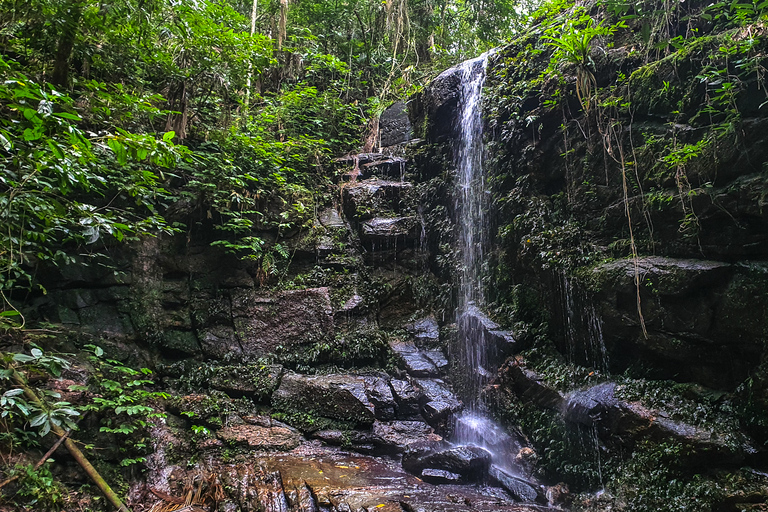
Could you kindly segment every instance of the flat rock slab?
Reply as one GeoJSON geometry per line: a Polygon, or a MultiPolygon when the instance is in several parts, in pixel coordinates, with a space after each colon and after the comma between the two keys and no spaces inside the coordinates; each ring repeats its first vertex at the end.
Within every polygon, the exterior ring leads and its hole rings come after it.
{"type": "Polygon", "coordinates": [[[386,211],[399,213],[401,200],[412,187],[411,183],[405,182],[373,179],[353,182],[343,186],[343,202],[345,215],[351,219],[364,220],[386,211]]]}
{"type": "Polygon", "coordinates": [[[507,472],[502,469],[495,466],[490,467],[489,474],[493,480],[497,482],[510,493],[515,500],[522,502],[535,502],[542,499],[540,494],[536,487],[530,483],[507,472]]]}
{"type": "Polygon", "coordinates": [[[434,429],[425,422],[417,421],[393,421],[391,422],[376,422],[373,426],[373,432],[381,444],[390,447],[396,452],[402,452],[410,445],[418,442],[431,441],[439,441],[443,439],[434,433],[434,429]]]}
{"type": "Polygon", "coordinates": [[[298,447],[301,441],[301,436],[290,428],[278,426],[270,427],[255,425],[244,424],[227,427],[218,430],[216,434],[218,438],[228,444],[243,445],[253,449],[257,449],[271,451],[288,451],[298,447]]]}
{"type": "Polygon", "coordinates": [[[439,373],[437,365],[430,359],[426,353],[418,349],[413,343],[407,342],[396,341],[390,343],[390,347],[397,355],[402,366],[410,376],[417,377],[437,377],[439,373]]]}
{"type": "Polygon", "coordinates": [[[401,420],[411,420],[421,418],[419,401],[422,395],[420,391],[415,388],[410,382],[406,380],[392,379],[390,383],[397,405],[397,418],[401,420]]]}
{"type": "Polygon", "coordinates": [[[419,225],[419,220],[415,217],[410,216],[406,217],[379,217],[373,218],[364,222],[361,227],[361,238],[366,241],[373,242],[394,242],[399,239],[406,240],[414,240],[418,238],[419,230],[417,229],[419,225]]]}
{"type": "Polygon", "coordinates": [[[439,379],[414,379],[414,383],[420,390],[422,394],[422,412],[425,418],[430,424],[435,425],[445,421],[453,414],[463,409],[463,404],[443,381],[439,379]]]}
{"type": "Polygon", "coordinates": [[[439,325],[434,316],[428,316],[412,323],[406,326],[406,329],[413,335],[417,342],[429,344],[434,344],[439,342],[439,325]]]}
{"type": "Polygon", "coordinates": [[[249,365],[227,365],[212,368],[208,383],[211,388],[230,393],[246,395],[253,397],[258,401],[268,399],[277,387],[284,368],[279,365],[265,365],[251,364],[249,365]]]}

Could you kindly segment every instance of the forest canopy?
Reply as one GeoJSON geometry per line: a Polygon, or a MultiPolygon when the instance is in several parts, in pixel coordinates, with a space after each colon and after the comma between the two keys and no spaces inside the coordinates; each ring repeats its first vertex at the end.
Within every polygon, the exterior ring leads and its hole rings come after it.
{"type": "Polygon", "coordinates": [[[36,287],[33,276],[41,261],[57,264],[70,260],[73,247],[83,252],[140,236],[190,229],[203,218],[213,223],[220,236],[214,242],[229,251],[263,263],[265,270],[285,251],[280,244],[280,231],[308,224],[313,198],[327,181],[329,159],[359,147],[375,130],[377,116],[393,101],[406,97],[445,67],[500,44],[520,27],[530,5],[504,0],[351,0],[341,1],[119,0],[111,2],[48,0],[3,0],[0,4],[0,212],[0,282],[9,315],[16,315],[9,296],[21,296],[36,287]],[[256,228],[277,233],[270,242],[252,234],[256,228]],[[279,211],[267,210],[266,205],[280,203],[279,211]]]}

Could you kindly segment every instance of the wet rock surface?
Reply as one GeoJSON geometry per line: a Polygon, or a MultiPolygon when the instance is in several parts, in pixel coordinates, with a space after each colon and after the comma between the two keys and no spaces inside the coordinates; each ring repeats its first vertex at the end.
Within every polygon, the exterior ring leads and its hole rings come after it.
{"type": "Polygon", "coordinates": [[[283,451],[287,451],[297,447],[301,440],[301,436],[294,430],[289,428],[287,425],[266,427],[257,425],[249,425],[245,424],[222,428],[217,432],[217,436],[226,443],[234,445],[243,445],[253,449],[283,451]]]}
{"type": "Polygon", "coordinates": [[[296,411],[311,411],[320,416],[362,424],[372,424],[376,418],[393,419],[396,404],[387,380],[377,376],[341,374],[316,376],[288,373],[283,376],[280,386],[273,396],[273,403],[279,408],[296,411]]]}
{"type": "MultiPolygon", "coordinates": [[[[638,260],[637,265],[642,284],[640,291],[647,337],[638,331],[637,308],[629,303],[638,292],[634,284],[635,266],[633,260],[619,260],[596,267],[592,272],[593,286],[597,291],[594,298],[600,315],[602,334],[613,364],[618,372],[638,359],[642,359],[656,376],[683,381],[691,381],[715,388],[730,389],[745,378],[754,367],[762,348],[755,340],[762,336],[764,326],[735,312],[747,306],[741,302],[748,282],[753,286],[762,286],[766,279],[760,265],[740,266],[714,261],[660,257],[645,257],[638,260]]],[[[758,294],[752,296],[750,307],[763,311],[768,307],[768,299],[758,294]]]]}
{"type": "MultiPolygon", "coordinates": [[[[435,485],[406,472],[394,459],[351,454],[347,451],[322,445],[316,441],[304,443],[288,452],[249,451],[239,454],[232,460],[226,462],[209,454],[209,467],[225,490],[219,504],[222,510],[271,510],[289,512],[384,510],[391,512],[408,512],[417,510],[428,512],[542,512],[550,509],[538,505],[514,503],[502,489],[470,485],[457,485],[448,470],[430,470],[427,477],[440,481],[442,485],[435,485]]],[[[164,466],[164,472],[148,476],[151,487],[171,495],[182,492],[186,485],[194,481],[197,469],[186,469],[181,466],[164,466]]]]}
{"type": "Polygon", "coordinates": [[[442,379],[414,379],[414,385],[420,389],[422,395],[420,401],[423,415],[428,422],[440,431],[447,427],[454,414],[462,410],[463,405],[442,379]]]}
{"type": "Polygon", "coordinates": [[[462,481],[482,481],[487,474],[491,463],[491,453],[484,449],[474,446],[453,446],[444,442],[422,442],[410,445],[404,454],[402,460],[403,468],[419,476],[425,469],[444,471],[460,475],[462,481]]]}
{"type": "Polygon", "coordinates": [[[608,381],[585,390],[562,394],[549,386],[537,375],[526,368],[521,360],[517,359],[503,368],[501,382],[512,390],[523,401],[558,414],[566,421],[597,428],[596,432],[607,445],[617,447],[630,447],[643,440],[678,443],[688,447],[685,457],[685,464],[694,467],[702,464],[727,465],[743,463],[756,453],[753,443],[747,436],[738,432],[725,433],[670,419],[671,412],[649,408],[638,402],[624,401],[616,397],[617,385],[608,381]]]}

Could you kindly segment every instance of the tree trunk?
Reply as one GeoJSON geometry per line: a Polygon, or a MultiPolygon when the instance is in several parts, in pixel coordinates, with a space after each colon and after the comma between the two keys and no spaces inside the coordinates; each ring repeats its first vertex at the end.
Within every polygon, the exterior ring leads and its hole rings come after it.
{"type": "Polygon", "coordinates": [[[64,3],[66,11],[61,13],[63,21],[59,32],[59,36],[51,82],[55,85],[61,88],[67,87],[69,79],[69,68],[71,56],[85,4],[85,0],[78,0],[71,3],[64,3]]]}
{"type": "MultiPolygon", "coordinates": [[[[246,92],[244,104],[244,110],[247,115],[248,109],[249,111],[250,98],[252,83],[253,69],[252,58],[249,62],[248,73],[246,87],[246,92]]],[[[256,19],[258,0],[253,0],[251,18],[250,34],[252,37],[255,33],[256,19]]]]}

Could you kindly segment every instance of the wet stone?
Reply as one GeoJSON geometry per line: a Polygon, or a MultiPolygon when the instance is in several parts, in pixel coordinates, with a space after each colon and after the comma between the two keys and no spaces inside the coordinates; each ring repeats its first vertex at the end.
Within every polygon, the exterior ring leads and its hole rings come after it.
{"type": "Polygon", "coordinates": [[[419,230],[416,229],[419,224],[418,220],[414,217],[394,217],[392,218],[373,218],[363,223],[361,235],[363,239],[370,241],[393,241],[400,238],[405,239],[417,239],[419,230]]]}
{"type": "Polygon", "coordinates": [[[436,344],[439,340],[439,326],[436,320],[433,316],[431,316],[418,320],[405,328],[413,335],[417,342],[428,344],[436,344]]]}
{"type": "Polygon", "coordinates": [[[435,349],[433,350],[429,350],[425,352],[425,356],[431,361],[440,372],[444,372],[447,368],[449,363],[442,351],[443,350],[435,349]]]}
{"type": "Polygon", "coordinates": [[[438,375],[438,370],[436,365],[428,358],[426,354],[418,349],[414,344],[405,342],[390,343],[391,348],[399,357],[403,366],[408,374],[415,377],[433,377],[438,375]]]}
{"type": "Polygon", "coordinates": [[[393,392],[393,394],[397,402],[397,418],[403,420],[420,419],[421,417],[419,404],[420,392],[407,381],[394,379],[390,382],[393,392]]]}
{"type": "Polygon", "coordinates": [[[373,426],[373,432],[379,443],[390,448],[390,451],[397,452],[402,452],[411,444],[427,440],[438,441],[443,438],[435,434],[433,428],[424,422],[416,421],[394,421],[392,422],[376,422],[373,426]]]}
{"type": "Polygon", "coordinates": [[[433,425],[447,419],[450,415],[459,411],[463,408],[463,404],[456,397],[443,381],[439,379],[417,379],[416,383],[423,393],[422,404],[422,409],[425,419],[433,425]]]}
{"type": "Polygon", "coordinates": [[[442,484],[459,483],[461,480],[461,475],[443,470],[427,468],[422,471],[421,478],[426,481],[435,484],[442,484]]]}
{"type": "Polygon", "coordinates": [[[516,501],[525,502],[536,502],[539,498],[539,493],[531,484],[520,478],[514,476],[501,469],[496,466],[491,466],[489,473],[490,477],[511,494],[516,501]]]}
{"type": "Polygon", "coordinates": [[[491,463],[491,453],[484,449],[474,446],[452,446],[445,442],[426,442],[422,443],[413,443],[404,454],[402,462],[403,468],[417,475],[422,475],[425,469],[437,469],[459,474],[464,481],[475,481],[482,480],[487,473],[491,463]]]}
{"type": "Polygon", "coordinates": [[[289,428],[277,426],[273,427],[264,427],[257,425],[242,424],[223,428],[217,432],[217,436],[226,443],[238,445],[244,445],[250,448],[264,450],[287,451],[297,447],[300,443],[300,436],[289,428]]]}

